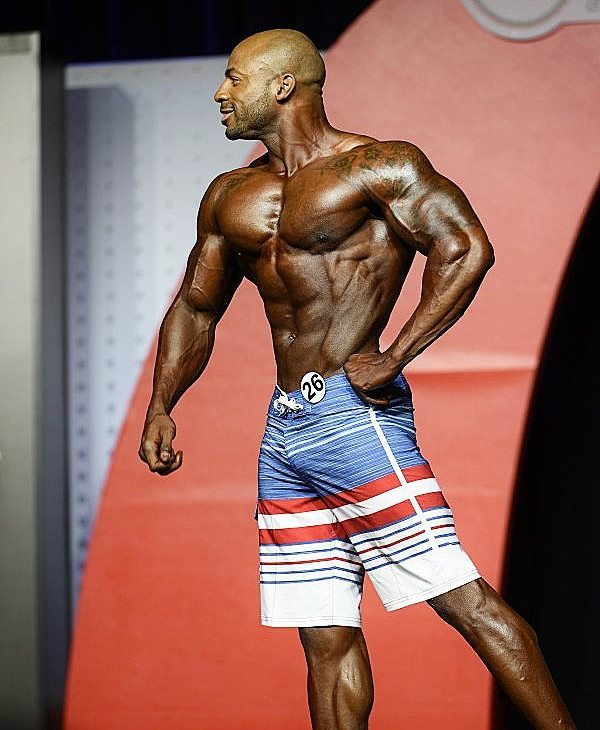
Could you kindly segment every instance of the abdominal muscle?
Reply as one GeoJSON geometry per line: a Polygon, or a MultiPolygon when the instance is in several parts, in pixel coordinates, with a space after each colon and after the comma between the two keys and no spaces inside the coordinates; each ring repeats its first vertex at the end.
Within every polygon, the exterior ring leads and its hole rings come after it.
{"type": "Polygon", "coordinates": [[[350,354],[378,352],[380,335],[386,325],[414,257],[414,251],[393,242],[385,230],[376,230],[371,226],[333,248],[319,252],[313,248],[293,246],[275,236],[262,245],[259,255],[254,260],[246,258],[248,268],[246,272],[256,285],[263,300],[267,317],[270,324],[277,369],[277,383],[286,392],[298,389],[303,375],[313,370],[326,377],[341,371],[350,354]]]}
{"type": "Polygon", "coordinates": [[[343,332],[339,332],[333,347],[326,340],[323,334],[299,335],[294,339],[290,339],[286,345],[280,337],[273,336],[275,357],[277,366],[277,381],[281,388],[287,392],[298,389],[303,375],[310,371],[315,371],[326,377],[342,371],[345,362],[351,354],[359,352],[376,352],[378,348],[378,335],[367,342],[353,344],[353,337],[346,337],[343,332]]]}
{"type": "Polygon", "coordinates": [[[280,387],[287,392],[298,389],[303,375],[310,371],[315,371],[326,377],[341,371],[349,356],[353,354],[379,351],[379,338],[388,320],[405,276],[394,270],[395,276],[387,277],[382,281],[380,275],[382,271],[362,279],[356,287],[351,281],[338,297],[333,296],[330,288],[325,287],[316,298],[296,307],[289,297],[265,299],[265,309],[271,328],[277,371],[277,381],[280,387]]]}

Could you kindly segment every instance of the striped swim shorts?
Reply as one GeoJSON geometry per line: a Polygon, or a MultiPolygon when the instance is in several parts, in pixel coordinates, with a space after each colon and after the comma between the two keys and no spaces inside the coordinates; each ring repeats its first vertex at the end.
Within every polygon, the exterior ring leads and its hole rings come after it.
{"type": "Polygon", "coordinates": [[[259,529],[261,624],[271,626],[359,626],[363,579],[366,570],[383,605],[389,611],[434,597],[478,578],[479,573],[458,540],[450,508],[416,442],[411,389],[402,374],[394,381],[395,393],[387,408],[374,408],[362,402],[342,372],[317,381],[324,393],[321,401],[309,403],[300,390],[285,394],[277,386],[268,410],[267,421],[259,455],[257,517],[259,529]]]}

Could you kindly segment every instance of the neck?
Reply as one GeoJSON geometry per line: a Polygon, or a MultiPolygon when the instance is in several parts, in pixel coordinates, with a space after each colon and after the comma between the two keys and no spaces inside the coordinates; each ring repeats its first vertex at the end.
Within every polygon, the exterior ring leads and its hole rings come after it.
{"type": "Polygon", "coordinates": [[[322,103],[307,102],[303,104],[298,103],[283,110],[275,129],[267,133],[261,140],[268,150],[271,162],[277,171],[289,176],[313,160],[331,153],[332,149],[340,140],[340,133],[332,127],[327,119],[322,103]]]}

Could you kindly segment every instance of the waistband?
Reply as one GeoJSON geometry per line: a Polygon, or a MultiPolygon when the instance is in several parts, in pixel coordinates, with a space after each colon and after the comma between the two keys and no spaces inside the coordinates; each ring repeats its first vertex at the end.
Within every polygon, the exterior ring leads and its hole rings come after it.
{"type": "MultiPolygon", "coordinates": [[[[367,404],[360,398],[350,383],[345,372],[341,371],[324,379],[325,387],[325,395],[322,400],[317,403],[310,403],[304,399],[300,388],[286,393],[276,384],[269,407],[269,414],[285,418],[298,418],[310,414],[324,414],[352,407],[370,408],[367,404]],[[278,401],[282,407],[278,409],[275,405],[278,401]],[[286,400],[289,405],[285,406],[286,400]]],[[[390,384],[397,388],[399,397],[407,397],[411,400],[411,393],[409,385],[404,375],[400,373],[390,384]]]]}

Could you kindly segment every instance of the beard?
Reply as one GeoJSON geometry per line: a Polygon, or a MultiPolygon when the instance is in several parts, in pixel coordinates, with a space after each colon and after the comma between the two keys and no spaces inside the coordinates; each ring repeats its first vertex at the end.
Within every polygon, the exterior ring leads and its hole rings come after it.
{"type": "Polygon", "coordinates": [[[268,124],[270,117],[269,109],[270,105],[270,95],[267,87],[261,96],[250,105],[246,106],[241,103],[236,103],[234,110],[226,125],[225,135],[229,140],[242,139],[259,139],[268,124]]]}

